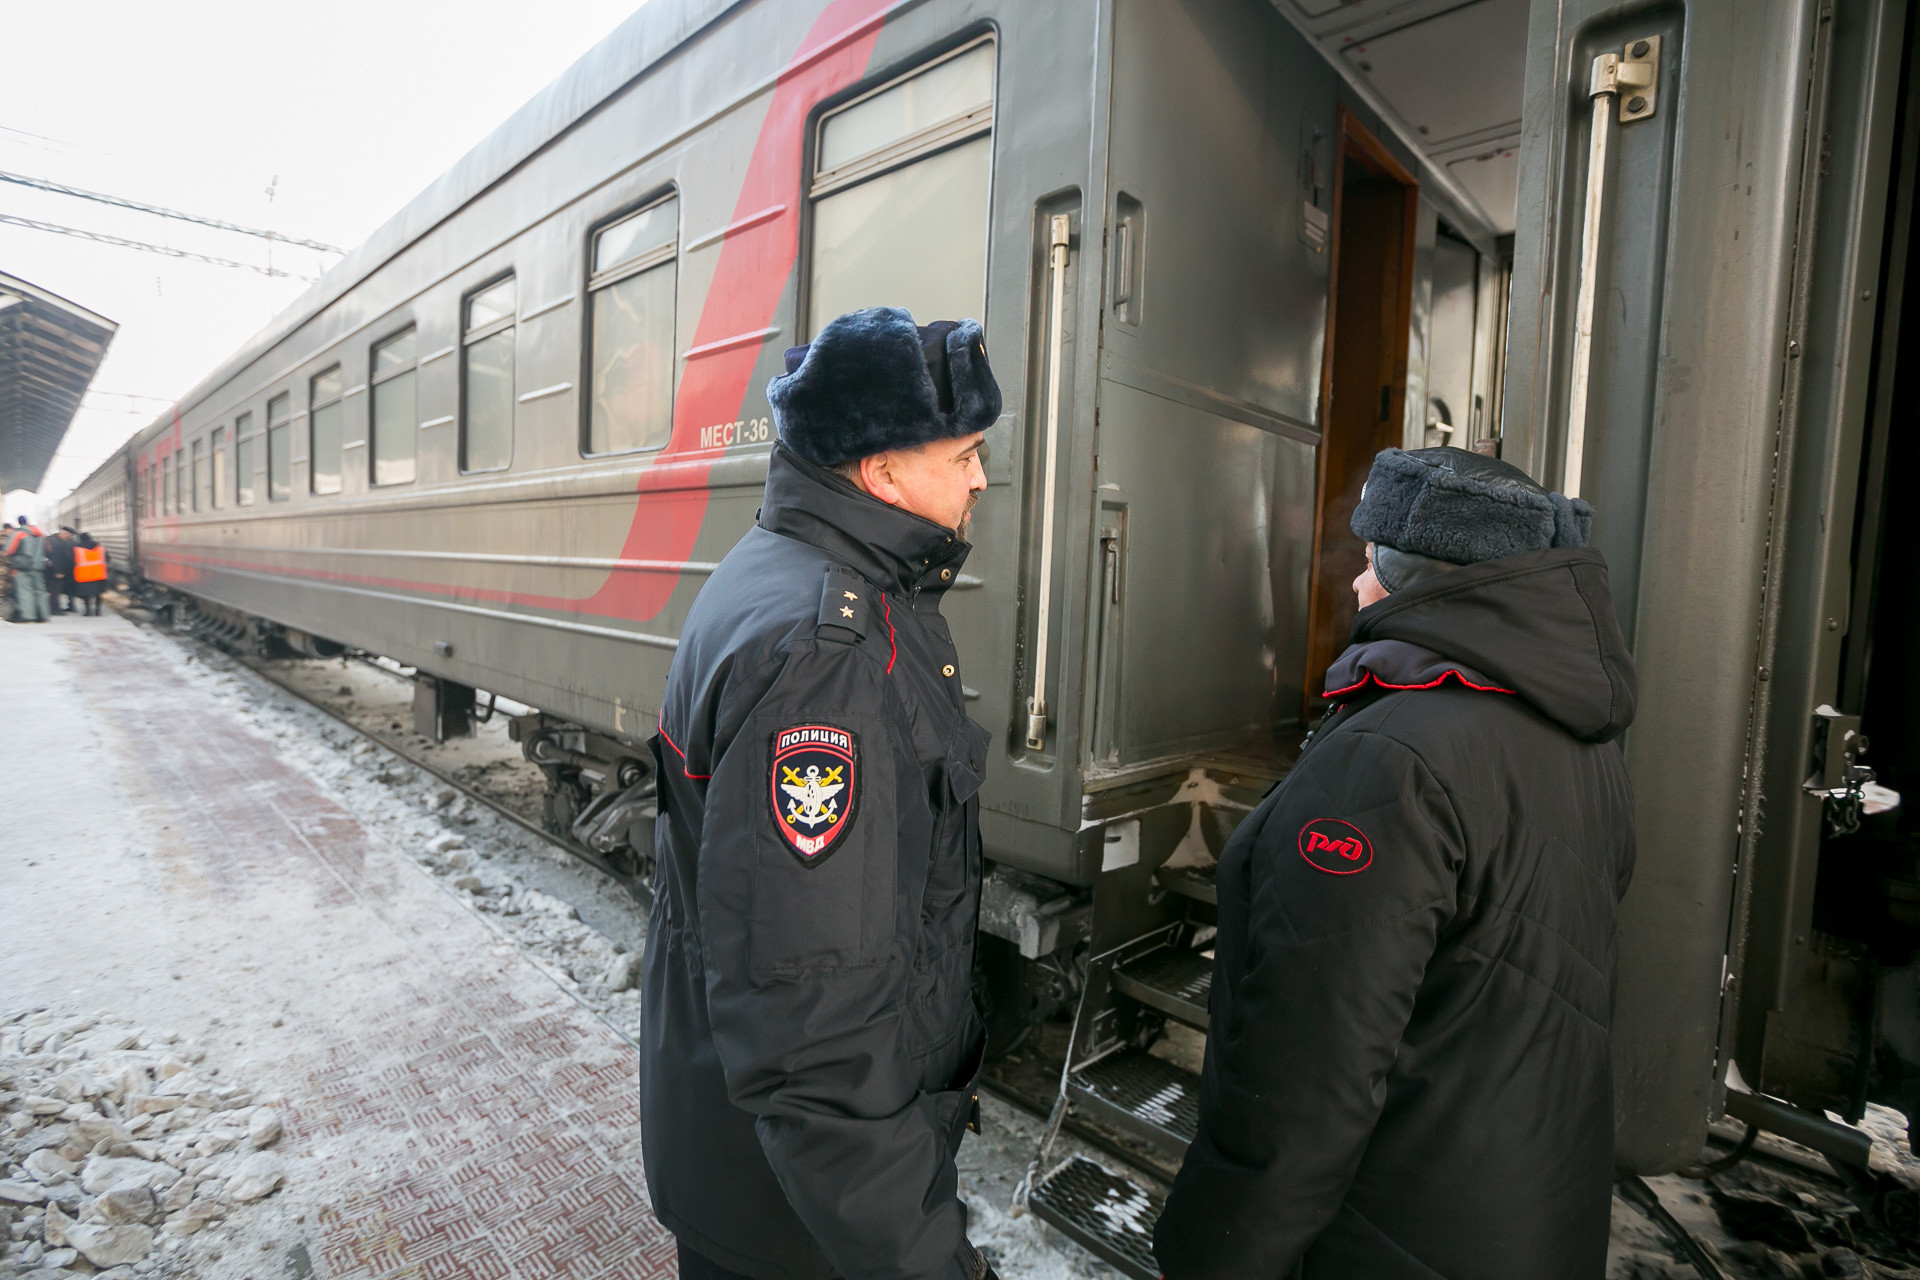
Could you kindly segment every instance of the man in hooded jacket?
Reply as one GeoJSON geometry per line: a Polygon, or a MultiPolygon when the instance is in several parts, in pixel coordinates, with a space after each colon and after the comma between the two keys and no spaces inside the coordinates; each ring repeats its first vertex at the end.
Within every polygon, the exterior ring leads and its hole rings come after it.
{"type": "Polygon", "coordinates": [[[38,527],[30,525],[25,516],[20,516],[18,526],[6,543],[6,557],[13,574],[15,619],[21,622],[45,622],[49,620],[48,594],[45,585],[45,569],[47,562],[46,538],[38,527]]]}
{"type": "Polygon", "coordinates": [[[1600,1280],[1608,1248],[1613,1128],[1609,1033],[1615,966],[1615,917],[1635,859],[1632,799],[1618,738],[1634,717],[1635,674],[1611,605],[1603,558],[1585,545],[1593,513],[1497,460],[1447,447],[1380,454],[1352,521],[1370,548],[1351,645],[1326,675],[1331,710],[1287,778],[1242,824],[1220,857],[1218,938],[1199,1127],[1155,1232],[1166,1280],[1261,1277],[1340,1280],[1600,1280]]]}
{"type": "Polygon", "coordinates": [[[68,526],[60,526],[57,532],[48,538],[46,546],[47,562],[44,572],[45,586],[50,602],[49,608],[51,613],[70,613],[74,611],[72,585],[74,530],[68,526]]]}
{"type": "Polygon", "coordinates": [[[112,567],[108,553],[89,532],[82,531],[77,535],[70,552],[72,562],[70,600],[81,600],[84,616],[99,616],[101,611],[100,598],[108,586],[112,567]]]}
{"type": "Polygon", "coordinates": [[[916,325],[905,310],[875,307],[832,320],[807,347],[792,349],[768,392],[778,434],[756,523],[707,581],[681,630],[654,742],[660,775],[654,894],[643,963],[642,1137],[654,1213],[677,1236],[685,1280],[979,1280],[992,1272],[968,1241],[954,1158],[972,1112],[984,1033],[971,999],[971,972],[982,869],[977,802],[989,735],[967,718],[957,655],[939,606],[969,552],[967,514],[985,483],[977,450],[1002,405],[976,321],[916,325]]]}

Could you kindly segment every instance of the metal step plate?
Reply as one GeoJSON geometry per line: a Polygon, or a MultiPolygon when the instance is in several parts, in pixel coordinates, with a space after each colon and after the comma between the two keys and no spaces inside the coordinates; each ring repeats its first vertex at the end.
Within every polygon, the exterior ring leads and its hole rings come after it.
{"type": "Polygon", "coordinates": [[[1216,883],[1217,863],[1203,866],[1188,866],[1177,868],[1161,867],[1155,874],[1161,885],[1169,891],[1192,898],[1210,905],[1217,905],[1217,892],[1216,883]]]}
{"type": "Polygon", "coordinates": [[[1158,1280],[1161,1274],[1152,1249],[1152,1232],[1164,1205],[1162,1198],[1089,1160],[1075,1156],[1034,1187],[1029,1200],[1029,1208],[1044,1221],[1133,1280],[1158,1280]]]}
{"type": "Polygon", "coordinates": [[[1175,1157],[1182,1157],[1197,1131],[1199,1077],[1143,1050],[1126,1049],[1103,1058],[1071,1074],[1068,1084],[1070,1100],[1100,1119],[1175,1157]]]}
{"type": "Polygon", "coordinates": [[[1209,1020],[1208,1006],[1213,966],[1211,955],[1190,948],[1169,946],[1156,949],[1114,970],[1113,985],[1117,991],[1194,1027],[1205,1030],[1209,1020]]]}

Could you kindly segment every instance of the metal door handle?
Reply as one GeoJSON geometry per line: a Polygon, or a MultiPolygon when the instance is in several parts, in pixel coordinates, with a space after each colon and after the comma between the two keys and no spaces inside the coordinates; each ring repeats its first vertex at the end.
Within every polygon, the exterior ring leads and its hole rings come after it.
{"type": "Polygon", "coordinates": [[[1049,219],[1049,287],[1051,291],[1049,328],[1048,381],[1044,441],[1039,462],[1045,475],[1041,516],[1042,534],[1033,691],[1028,701],[1027,748],[1037,751],[1045,746],[1047,718],[1046,695],[1058,467],[1057,462],[1065,280],[1070,238],[1070,217],[1056,214],[1049,219]]]}
{"type": "Polygon", "coordinates": [[[1616,104],[1623,124],[1653,116],[1661,39],[1654,36],[1628,42],[1622,54],[1608,53],[1597,56],[1591,66],[1589,93],[1592,110],[1579,282],[1574,331],[1574,346],[1569,393],[1566,453],[1562,491],[1569,498],[1578,497],[1582,480],[1589,395],[1594,311],[1596,302],[1598,249],[1605,203],[1607,153],[1616,104]]]}

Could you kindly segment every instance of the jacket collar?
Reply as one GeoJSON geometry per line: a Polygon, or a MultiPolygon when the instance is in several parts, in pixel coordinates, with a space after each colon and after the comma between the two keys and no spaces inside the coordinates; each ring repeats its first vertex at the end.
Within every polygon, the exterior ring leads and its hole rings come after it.
{"type": "Polygon", "coordinates": [[[951,586],[972,547],[947,528],[870,496],[836,473],[813,464],[777,443],[771,457],[758,524],[768,531],[818,547],[885,590],[910,597],[921,592],[938,595],[951,586]]]}

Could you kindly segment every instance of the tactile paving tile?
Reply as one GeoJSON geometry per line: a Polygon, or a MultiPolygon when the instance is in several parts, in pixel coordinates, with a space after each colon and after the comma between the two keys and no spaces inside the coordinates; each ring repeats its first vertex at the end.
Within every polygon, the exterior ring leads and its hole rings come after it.
{"type": "Polygon", "coordinates": [[[310,1251],[323,1277],[377,1280],[650,1280],[677,1275],[674,1240],[649,1213],[640,1163],[637,1070],[632,1048],[525,962],[489,954],[498,939],[463,906],[445,897],[314,783],[182,675],[140,636],[76,636],[71,653],[87,686],[112,690],[111,715],[138,749],[146,805],[169,825],[166,872],[237,912],[298,885],[323,930],[330,912],[368,913],[380,919],[391,947],[380,954],[340,953],[338,966],[358,966],[404,996],[378,1008],[328,1009],[288,1021],[312,1046],[303,1081],[284,1081],[286,1149],[378,1153],[351,1157],[356,1182],[319,1212],[310,1251]]]}

